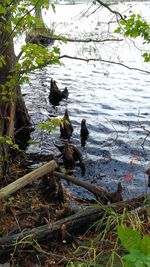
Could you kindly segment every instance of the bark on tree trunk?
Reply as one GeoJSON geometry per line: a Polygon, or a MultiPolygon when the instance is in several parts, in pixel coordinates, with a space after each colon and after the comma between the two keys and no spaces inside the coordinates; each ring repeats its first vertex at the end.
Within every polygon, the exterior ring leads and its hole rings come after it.
{"type": "MultiPolygon", "coordinates": [[[[0,66],[0,74],[1,72],[0,79],[0,136],[3,137],[7,136],[11,138],[15,142],[19,144],[21,148],[21,139],[23,135],[29,137],[29,133],[31,132],[31,128],[30,118],[27,111],[23,98],[21,94],[21,90],[20,86],[7,86],[6,83],[10,81],[9,75],[10,76],[14,75],[13,74],[11,71],[15,69],[15,66],[17,62],[16,56],[14,51],[13,38],[10,30],[6,30],[6,25],[7,27],[10,15],[8,13],[5,18],[0,18],[0,23],[2,23],[4,27],[1,27],[1,35],[0,42],[1,56],[4,60],[4,64],[0,66]]],[[[0,146],[0,177],[3,177],[8,171],[9,160],[10,150],[10,146],[3,141],[1,141],[0,146]]],[[[14,70],[14,74],[16,74],[14,70]]]]}
{"type": "Polygon", "coordinates": [[[43,24],[44,27],[44,23],[42,15],[42,10],[38,8],[35,7],[35,16],[39,19],[40,19],[43,24]]]}

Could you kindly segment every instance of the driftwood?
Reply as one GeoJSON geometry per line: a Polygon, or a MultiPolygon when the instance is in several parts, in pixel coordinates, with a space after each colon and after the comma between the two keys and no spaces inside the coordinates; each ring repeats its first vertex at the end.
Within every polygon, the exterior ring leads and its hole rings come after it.
{"type": "Polygon", "coordinates": [[[4,198],[8,198],[11,194],[24,187],[28,184],[47,174],[55,170],[58,166],[56,162],[56,161],[53,160],[47,163],[35,170],[34,170],[28,174],[27,174],[13,182],[1,189],[0,190],[0,199],[4,198]]]}
{"type": "Polygon", "coordinates": [[[99,186],[88,183],[78,179],[74,177],[69,175],[63,174],[59,172],[54,171],[54,175],[62,179],[64,179],[70,182],[82,187],[86,189],[95,195],[96,199],[100,201],[105,204],[109,201],[112,203],[120,201],[122,201],[122,197],[121,192],[122,192],[122,188],[120,183],[118,184],[118,188],[116,192],[111,193],[109,192],[105,189],[99,186]]]}
{"type": "MultiPolygon", "coordinates": [[[[105,208],[98,207],[90,208],[92,207],[84,209],[83,210],[79,212],[64,219],[59,220],[53,223],[48,224],[29,230],[24,229],[22,232],[9,236],[0,238],[0,244],[1,250],[5,250],[20,244],[22,239],[24,243],[24,239],[27,238],[29,242],[30,241],[35,240],[42,241],[48,238],[49,242],[52,239],[58,239],[58,237],[61,241],[62,235],[61,229],[64,224],[65,228],[65,229],[68,233],[72,233],[77,234],[77,233],[86,231],[95,221],[100,219],[104,216],[105,212],[105,208]]],[[[109,208],[111,208],[115,211],[119,213],[123,212],[124,209],[131,210],[140,207],[144,202],[146,197],[142,196],[131,200],[115,203],[110,205],[109,208]]]]}

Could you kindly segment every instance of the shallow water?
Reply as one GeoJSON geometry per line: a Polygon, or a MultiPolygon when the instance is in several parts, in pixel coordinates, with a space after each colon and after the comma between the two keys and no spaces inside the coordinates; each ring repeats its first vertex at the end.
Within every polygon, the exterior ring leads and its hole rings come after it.
{"type": "MultiPolygon", "coordinates": [[[[60,143],[59,128],[53,133],[49,134],[45,132],[41,133],[37,126],[39,122],[48,120],[53,116],[63,116],[65,107],[67,106],[74,128],[72,139],[72,143],[76,145],[82,151],[86,166],[87,171],[85,176],[81,178],[80,169],[76,168],[74,175],[86,181],[104,186],[111,191],[115,190],[118,182],[121,181],[123,188],[123,193],[124,199],[142,194],[150,190],[147,186],[147,177],[144,172],[150,166],[150,139],[147,135],[150,130],[150,96],[149,91],[150,75],[145,73],[130,70],[120,66],[92,61],[88,62],[67,59],[63,59],[64,66],[49,66],[30,75],[31,82],[31,86],[23,85],[23,93],[26,93],[25,98],[35,129],[31,137],[37,142],[29,146],[29,152],[38,152],[42,154],[58,153],[52,142],[60,143]],[[49,92],[49,83],[51,78],[55,79],[60,89],[68,88],[69,92],[69,97],[67,101],[61,102],[59,106],[55,109],[50,105],[48,98],[49,92]],[[90,134],[89,138],[85,147],[81,147],[80,142],[80,123],[83,118],[87,119],[87,124],[90,134]],[[128,182],[129,176],[133,178],[128,182]],[[146,128],[147,132],[143,129],[146,128]]],[[[106,37],[105,31],[108,27],[107,21],[110,15],[106,10],[100,10],[89,17],[79,20],[83,11],[87,9],[86,4],[80,4],[76,5],[56,5],[56,15],[50,11],[44,11],[44,19],[48,26],[53,25],[57,33],[66,35],[80,37],[98,36],[106,37]]],[[[72,56],[99,57],[113,61],[121,60],[124,64],[138,68],[149,69],[149,64],[143,64],[141,57],[141,51],[135,49],[133,43],[125,40],[121,42],[98,44],[81,44],[69,43],[60,45],[62,55],[66,54],[72,56]]],[[[126,10],[125,14],[129,13],[130,8],[134,11],[143,13],[146,18],[150,20],[150,2],[140,3],[129,3],[116,5],[112,8],[120,10],[126,10]]],[[[77,186],[70,185],[68,189],[76,195],[85,198],[91,198],[94,196],[77,186]]],[[[114,22],[109,30],[111,34],[115,27],[114,22]]],[[[141,45],[141,40],[137,40],[139,48],[141,45]]],[[[115,18],[111,14],[112,20],[115,18]]]]}

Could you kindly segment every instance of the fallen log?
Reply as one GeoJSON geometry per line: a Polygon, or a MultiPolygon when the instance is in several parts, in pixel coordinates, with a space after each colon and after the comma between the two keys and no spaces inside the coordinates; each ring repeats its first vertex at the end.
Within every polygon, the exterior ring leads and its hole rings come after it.
{"type": "Polygon", "coordinates": [[[70,182],[82,187],[86,189],[95,195],[96,199],[101,202],[105,204],[109,201],[112,203],[118,202],[123,200],[121,195],[122,189],[121,183],[118,183],[118,186],[117,191],[111,193],[109,192],[105,189],[97,185],[95,185],[85,182],[74,177],[69,175],[60,173],[61,172],[54,171],[53,174],[58,177],[62,179],[64,179],[70,182]]]}
{"type": "MultiPolygon", "coordinates": [[[[56,221],[56,222],[40,226],[36,228],[29,230],[24,229],[22,232],[9,236],[0,238],[0,246],[1,250],[5,250],[18,245],[25,241],[25,239],[29,239],[27,240],[31,242],[32,245],[32,241],[35,240],[42,241],[48,238],[49,242],[51,239],[61,239],[61,230],[63,225],[65,225],[65,228],[67,232],[76,234],[85,231],[96,221],[100,219],[105,215],[106,211],[106,209],[102,207],[92,207],[84,209],[77,213],[66,218],[56,221]]],[[[108,209],[112,208],[115,212],[122,213],[124,209],[131,210],[132,210],[141,206],[142,206],[145,201],[145,196],[140,196],[140,197],[129,200],[116,203],[110,205],[108,209]]]]}
{"type": "Polygon", "coordinates": [[[54,171],[58,166],[56,162],[56,161],[53,160],[36,169],[13,182],[9,184],[1,189],[0,190],[0,199],[4,198],[8,198],[11,194],[24,187],[28,184],[49,173],[54,171]]]}

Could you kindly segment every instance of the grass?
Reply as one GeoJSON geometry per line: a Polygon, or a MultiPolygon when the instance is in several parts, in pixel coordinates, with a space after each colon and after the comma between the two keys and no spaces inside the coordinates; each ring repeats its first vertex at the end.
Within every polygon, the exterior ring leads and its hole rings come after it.
{"type": "MultiPolygon", "coordinates": [[[[133,252],[129,254],[133,257],[133,262],[135,260],[135,266],[132,262],[131,266],[129,261],[126,263],[123,256],[127,254],[127,248],[120,241],[120,237],[118,233],[118,227],[123,227],[120,229],[127,229],[123,237],[125,239],[127,234],[130,234],[129,237],[135,236],[135,232],[139,236],[141,236],[141,241],[143,236],[146,236],[146,245],[148,249],[147,252],[149,255],[144,256],[148,258],[150,254],[150,239],[148,239],[150,218],[148,214],[149,208],[143,210],[127,211],[125,208],[122,214],[118,214],[110,208],[99,204],[101,208],[105,210],[105,214],[103,218],[95,223],[88,231],[85,236],[84,245],[80,246],[72,252],[76,258],[69,261],[66,266],[69,267],[124,267],[137,266],[144,267],[150,265],[145,265],[144,259],[142,265],[136,265],[136,256],[137,258],[137,262],[141,255],[142,247],[136,252],[135,259],[133,256],[133,252]],[[93,226],[95,231],[92,233],[93,226]],[[87,235],[87,240],[85,239],[87,235]]],[[[134,243],[132,243],[129,252],[131,252],[136,242],[136,238],[134,243]]],[[[148,263],[149,258],[147,260],[148,263]]]]}

